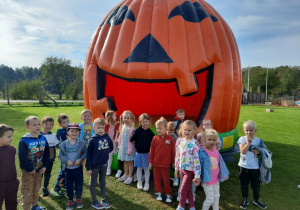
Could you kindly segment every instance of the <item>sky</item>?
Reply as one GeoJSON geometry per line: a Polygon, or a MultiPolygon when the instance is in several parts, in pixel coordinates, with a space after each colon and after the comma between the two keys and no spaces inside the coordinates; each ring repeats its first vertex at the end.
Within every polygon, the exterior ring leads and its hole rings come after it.
{"type": "MultiPolygon", "coordinates": [[[[20,1],[16,0],[0,0],[0,63],[13,68],[19,68],[23,66],[40,67],[46,57],[55,56],[70,59],[73,65],[84,65],[85,57],[90,40],[94,32],[108,12],[121,1],[117,0],[24,0],[20,1]]],[[[206,0],[212,6],[213,6],[229,25],[235,36],[239,49],[242,67],[254,66],[273,67],[284,65],[300,65],[300,0],[295,0],[206,0]]]]}

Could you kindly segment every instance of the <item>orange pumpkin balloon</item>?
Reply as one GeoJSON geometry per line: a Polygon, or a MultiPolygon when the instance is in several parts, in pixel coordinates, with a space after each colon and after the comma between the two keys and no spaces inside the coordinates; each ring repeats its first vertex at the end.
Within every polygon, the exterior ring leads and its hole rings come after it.
{"type": "Polygon", "coordinates": [[[146,112],[151,115],[174,115],[178,108],[184,109],[186,116],[194,118],[199,126],[203,118],[209,118],[218,132],[227,132],[235,129],[238,121],[241,101],[241,94],[242,88],[240,59],[237,45],[233,34],[226,22],[207,2],[200,0],[183,1],[161,0],[126,0],[118,4],[104,19],[92,37],[86,56],[84,76],[84,97],[85,107],[91,110],[94,117],[103,117],[103,113],[109,109],[117,109],[119,114],[126,110],[131,110],[136,115],[146,112]]]}

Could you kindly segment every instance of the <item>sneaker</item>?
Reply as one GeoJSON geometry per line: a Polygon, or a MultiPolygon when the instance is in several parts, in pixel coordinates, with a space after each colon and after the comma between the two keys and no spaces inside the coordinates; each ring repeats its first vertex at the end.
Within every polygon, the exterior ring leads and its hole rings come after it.
{"type": "Polygon", "coordinates": [[[57,189],[53,188],[55,189],[51,189],[50,193],[55,196],[62,196],[66,194],[61,190],[57,189]]]}
{"type": "Polygon", "coordinates": [[[173,182],[173,186],[178,186],[179,184],[178,178],[174,177],[173,182]]]}
{"type": "Polygon", "coordinates": [[[171,203],[172,201],[172,197],[170,195],[166,195],[166,202],[171,203]]]}
{"type": "Polygon", "coordinates": [[[253,203],[262,209],[267,209],[267,206],[258,199],[259,200],[253,200],[253,203]]]}
{"type": "Polygon", "coordinates": [[[43,188],[43,196],[45,197],[49,195],[49,192],[47,188],[43,188]]]}
{"type": "Polygon", "coordinates": [[[243,209],[247,209],[247,208],[249,204],[248,199],[247,198],[243,198],[243,200],[240,205],[240,208],[243,209]]]}
{"type": "Polygon", "coordinates": [[[73,201],[71,200],[69,200],[67,205],[66,210],[72,210],[73,208],[73,201]]]}
{"type": "Polygon", "coordinates": [[[77,204],[76,208],[79,208],[77,209],[82,208],[83,208],[84,204],[83,206],[82,199],[81,198],[79,199],[77,199],[77,204]]]}
{"type": "Polygon", "coordinates": [[[38,206],[40,205],[36,205],[32,207],[31,210],[45,210],[47,208],[43,207],[38,206]]]}
{"type": "Polygon", "coordinates": [[[118,178],[118,181],[123,182],[127,179],[127,175],[126,177],[125,173],[122,177],[118,178]]]}
{"type": "Polygon", "coordinates": [[[133,177],[132,177],[134,182],[137,182],[138,181],[136,173],[135,175],[134,173],[133,177]]]}
{"type": "Polygon", "coordinates": [[[149,183],[145,183],[143,190],[144,191],[148,191],[149,189],[149,183]]]}
{"type": "Polygon", "coordinates": [[[111,206],[106,200],[102,200],[102,204],[105,209],[109,209],[111,206]]]}
{"type": "Polygon", "coordinates": [[[142,190],[143,188],[142,182],[137,182],[137,188],[138,190],[142,190]]]}
{"type": "Polygon", "coordinates": [[[162,198],[161,193],[155,193],[156,195],[156,200],[161,201],[162,201],[162,198]]]}
{"type": "Polygon", "coordinates": [[[128,185],[132,183],[133,179],[132,177],[126,177],[128,178],[124,181],[125,182],[123,183],[128,185]]]}
{"type": "Polygon", "coordinates": [[[92,202],[91,206],[96,209],[103,209],[104,207],[101,203],[97,202],[93,203],[92,202]]]}
{"type": "Polygon", "coordinates": [[[299,188],[300,188],[300,185],[296,186],[299,188]]]}
{"type": "Polygon", "coordinates": [[[118,170],[115,176],[115,178],[120,178],[122,173],[122,170],[118,170]]]}
{"type": "Polygon", "coordinates": [[[186,208],[184,208],[179,205],[178,206],[176,209],[177,210],[184,210],[186,208]]]}
{"type": "Polygon", "coordinates": [[[107,169],[106,175],[109,176],[111,175],[111,169],[107,169]]]}

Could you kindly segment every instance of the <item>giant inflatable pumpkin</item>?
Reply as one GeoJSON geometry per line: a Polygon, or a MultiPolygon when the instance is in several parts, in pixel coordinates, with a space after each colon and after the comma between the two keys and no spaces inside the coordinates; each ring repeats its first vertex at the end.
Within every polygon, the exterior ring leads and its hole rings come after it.
{"type": "Polygon", "coordinates": [[[103,117],[103,113],[109,109],[117,110],[119,115],[125,110],[130,110],[136,115],[143,113],[162,116],[170,115],[174,116],[177,109],[181,108],[185,110],[186,118],[193,118],[199,126],[203,118],[209,118],[213,123],[214,127],[223,137],[223,150],[231,148],[235,142],[232,132],[235,131],[239,116],[241,97],[241,69],[238,48],[233,34],[226,22],[207,2],[200,0],[183,1],[165,0],[124,0],[111,10],[98,27],[91,40],[86,57],[84,75],[84,97],[85,107],[91,110],[94,117],[103,117]]]}

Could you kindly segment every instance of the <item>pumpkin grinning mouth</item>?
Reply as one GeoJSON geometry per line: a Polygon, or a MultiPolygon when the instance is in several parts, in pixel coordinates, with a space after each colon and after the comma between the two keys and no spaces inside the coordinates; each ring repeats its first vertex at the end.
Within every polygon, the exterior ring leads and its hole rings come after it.
{"type": "MultiPolygon", "coordinates": [[[[128,78],[121,77],[117,75],[112,74],[102,69],[97,65],[97,79],[96,77],[97,85],[97,100],[102,100],[100,99],[106,98],[108,102],[109,109],[117,111],[121,104],[126,107],[126,103],[128,105],[129,100],[125,94],[114,97],[113,93],[118,95],[118,91],[112,91],[115,85],[121,86],[122,91],[124,91],[123,88],[128,88],[129,92],[138,92],[143,94],[137,95],[134,96],[140,98],[141,103],[145,101],[144,94],[148,97],[157,100],[158,97],[162,99],[161,103],[164,104],[164,97],[160,94],[169,94],[172,92],[172,94],[176,94],[177,99],[175,101],[179,103],[187,98],[192,97],[202,98],[202,104],[200,108],[194,108],[195,112],[198,112],[198,116],[195,120],[198,127],[204,118],[209,106],[211,99],[213,86],[214,64],[211,65],[195,72],[194,71],[193,75],[198,91],[186,94],[187,95],[180,96],[179,88],[178,83],[176,78],[170,79],[150,79],[128,78]],[[174,82],[176,87],[177,91],[167,91],[172,86],[174,90],[174,82]],[[159,85],[163,85],[163,88],[158,88],[159,85]],[[115,101],[116,97],[119,101],[115,101]],[[145,88],[140,88],[145,86],[145,88]]],[[[146,112],[151,114],[151,111],[147,111],[147,106],[145,106],[145,110],[140,113],[146,112]]],[[[149,106],[156,106],[153,104],[149,104],[149,106]]],[[[130,110],[130,107],[125,108],[130,110]]]]}

